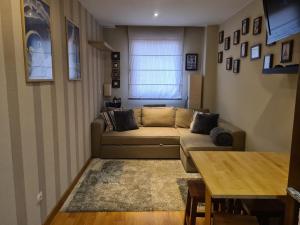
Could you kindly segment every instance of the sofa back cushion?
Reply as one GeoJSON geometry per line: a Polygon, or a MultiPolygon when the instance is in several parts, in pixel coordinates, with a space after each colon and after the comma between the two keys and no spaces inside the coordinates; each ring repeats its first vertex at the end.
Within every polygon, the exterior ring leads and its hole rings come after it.
{"type": "Polygon", "coordinates": [[[176,110],[175,123],[175,127],[188,128],[190,128],[190,125],[193,119],[193,111],[192,109],[178,108],[176,110]]]}
{"type": "Polygon", "coordinates": [[[142,122],[143,126],[148,127],[174,127],[175,125],[175,109],[172,107],[145,107],[143,108],[142,109],[142,122]]]}
{"type": "Polygon", "coordinates": [[[137,124],[139,127],[142,126],[142,109],[140,108],[134,108],[133,110],[135,119],[137,124]]]}

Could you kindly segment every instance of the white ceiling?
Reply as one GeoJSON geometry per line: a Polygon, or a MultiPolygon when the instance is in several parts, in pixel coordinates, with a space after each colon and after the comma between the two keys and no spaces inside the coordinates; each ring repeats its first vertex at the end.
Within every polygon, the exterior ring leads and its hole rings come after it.
{"type": "Polygon", "coordinates": [[[105,26],[126,25],[178,26],[203,26],[207,25],[220,24],[233,15],[253,0],[79,0],[97,20],[101,24],[105,26]],[[159,11],[159,16],[155,19],[153,15],[155,11],[159,11]]]}

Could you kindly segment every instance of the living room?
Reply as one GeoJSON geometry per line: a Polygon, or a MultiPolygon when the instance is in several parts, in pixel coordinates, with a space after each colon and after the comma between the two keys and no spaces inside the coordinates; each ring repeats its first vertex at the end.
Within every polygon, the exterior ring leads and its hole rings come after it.
{"type": "Polygon", "coordinates": [[[261,0],[160,1],[154,2],[127,0],[123,2],[83,0],[5,0],[0,2],[0,67],[1,101],[0,110],[1,126],[0,137],[1,149],[0,154],[1,184],[0,193],[1,225],[74,224],[185,224],[261,224],[278,224],[293,225],[298,223],[299,203],[290,196],[297,198],[299,188],[299,135],[300,103],[298,78],[300,61],[299,4],[297,0],[261,0]],[[272,34],[272,9],[284,20],[290,16],[295,22],[289,30],[280,26],[281,37],[272,34]],[[196,195],[200,203],[189,209],[188,195],[196,195]],[[280,14],[285,3],[291,11],[280,14]],[[258,204],[250,211],[249,199],[258,204]]]}

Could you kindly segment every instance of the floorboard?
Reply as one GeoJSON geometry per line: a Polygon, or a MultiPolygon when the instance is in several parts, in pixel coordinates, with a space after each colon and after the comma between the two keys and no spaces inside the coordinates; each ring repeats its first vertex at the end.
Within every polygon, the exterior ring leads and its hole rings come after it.
{"type": "MultiPolygon", "coordinates": [[[[73,213],[69,213],[59,212],[55,217],[51,224],[52,225],[183,225],[184,212],[180,211],[173,212],[172,210],[167,212],[95,212],[73,213]]],[[[197,225],[203,225],[203,218],[197,218],[197,225]]]]}

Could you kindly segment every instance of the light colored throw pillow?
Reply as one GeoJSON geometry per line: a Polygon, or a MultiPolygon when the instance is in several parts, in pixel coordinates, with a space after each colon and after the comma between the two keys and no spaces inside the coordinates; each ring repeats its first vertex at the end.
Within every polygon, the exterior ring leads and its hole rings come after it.
{"type": "Polygon", "coordinates": [[[193,115],[194,111],[191,109],[181,108],[177,108],[176,111],[175,123],[175,127],[188,128],[190,128],[191,123],[193,119],[193,115]]]}
{"type": "Polygon", "coordinates": [[[139,127],[142,126],[142,109],[140,108],[134,108],[133,110],[136,122],[139,127]]]}
{"type": "Polygon", "coordinates": [[[175,125],[175,109],[172,107],[145,107],[143,108],[142,109],[142,122],[143,126],[148,127],[174,127],[175,125]]]}
{"type": "Polygon", "coordinates": [[[105,123],[106,127],[105,131],[108,132],[115,130],[116,130],[116,126],[114,116],[114,111],[108,111],[100,113],[100,115],[103,119],[105,123]]]}

